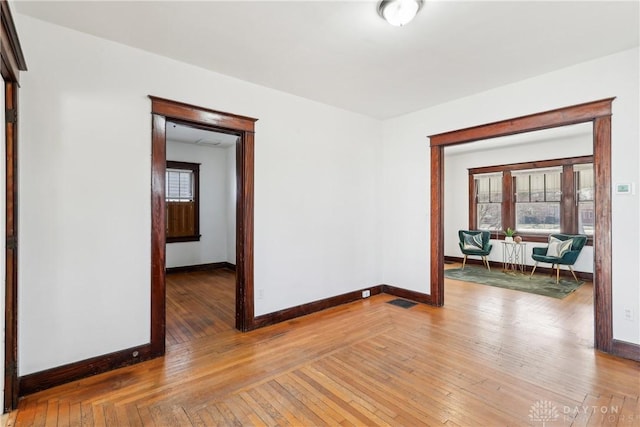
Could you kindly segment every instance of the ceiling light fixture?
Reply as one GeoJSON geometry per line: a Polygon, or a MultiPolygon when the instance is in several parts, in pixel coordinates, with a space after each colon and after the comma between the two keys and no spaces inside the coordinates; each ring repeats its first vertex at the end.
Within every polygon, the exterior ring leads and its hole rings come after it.
{"type": "Polygon", "coordinates": [[[378,11],[379,15],[392,25],[397,26],[403,26],[410,22],[416,15],[422,6],[424,0],[382,0],[378,5],[378,11]]]}

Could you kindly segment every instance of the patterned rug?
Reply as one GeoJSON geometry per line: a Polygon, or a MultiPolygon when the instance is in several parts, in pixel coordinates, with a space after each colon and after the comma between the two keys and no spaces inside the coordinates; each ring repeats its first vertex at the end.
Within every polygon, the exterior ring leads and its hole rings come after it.
{"type": "Polygon", "coordinates": [[[551,276],[544,274],[535,274],[530,278],[529,273],[504,272],[500,269],[493,269],[489,272],[486,268],[467,265],[464,270],[459,268],[455,269],[447,269],[443,271],[446,278],[503,288],[527,292],[562,299],[573,292],[584,283],[583,281],[577,282],[572,278],[561,278],[558,284],[556,284],[556,275],[551,276]]]}

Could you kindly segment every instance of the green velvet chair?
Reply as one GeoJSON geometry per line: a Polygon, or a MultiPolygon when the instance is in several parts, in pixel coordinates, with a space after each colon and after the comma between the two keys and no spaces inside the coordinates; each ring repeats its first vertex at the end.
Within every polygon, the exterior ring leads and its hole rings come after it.
{"type": "Polygon", "coordinates": [[[534,247],[532,257],[536,262],[532,270],[530,278],[534,273],[539,262],[547,263],[551,264],[552,273],[555,265],[556,267],[556,283],[559,283],[559,275],[560,265],[567,265],[575,280],[578,281],[575,273],[572,267],[574,265],[587,241],[587,235],[550,234],[549,239],[549,246],[545,247],[534,247]]]}
{"type": "Polygon", "coordinates": [[[490,270],[490,266],[487,257],[490,253],[492,248],[492,244],[490,244],[490,231],[470,230],[459,230],[458,234],[459,236],[459,246],[464,256],[462,268],[463,270],[468,256],[480,256],[485,266],[490,270]]]}

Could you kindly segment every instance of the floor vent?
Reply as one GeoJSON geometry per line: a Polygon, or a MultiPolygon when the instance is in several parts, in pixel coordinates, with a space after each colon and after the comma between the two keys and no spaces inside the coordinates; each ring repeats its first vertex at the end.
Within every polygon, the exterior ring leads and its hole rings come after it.
{"type": "Polygon", "coordinates": [[[388,303],[405,309],[410,308],[418,304],[415,302],[410,301],[402,299],[393,299],[395,300],[388,301],[388,303]]]}

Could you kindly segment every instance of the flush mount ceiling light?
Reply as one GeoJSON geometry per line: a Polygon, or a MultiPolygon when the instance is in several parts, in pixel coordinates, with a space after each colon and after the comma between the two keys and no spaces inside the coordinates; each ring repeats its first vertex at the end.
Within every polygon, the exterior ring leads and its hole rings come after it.
{"type": "Polygon", "coordinates": [[[392,25],[397,26],[402,26],[410,22],[416,15],[422,6],[424,0],[382,0],[378,6],[378,11],[379,15],[392,25]]]}

